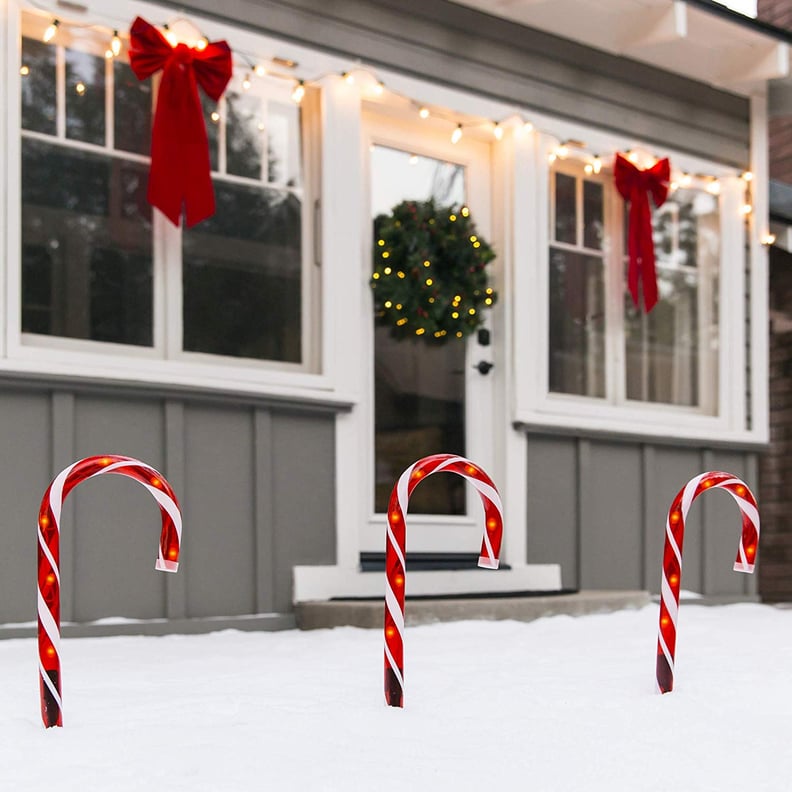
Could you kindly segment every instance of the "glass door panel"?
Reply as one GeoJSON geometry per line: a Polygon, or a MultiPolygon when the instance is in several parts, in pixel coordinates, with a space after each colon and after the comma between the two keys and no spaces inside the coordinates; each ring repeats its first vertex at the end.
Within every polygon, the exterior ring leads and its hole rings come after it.
{"type": "MultiPolygon", "coordinates": [[[[400,473],[413,461],[434,453],[465,453],[465,343],[452,340],[440,347],[430,347],[424,342],[392,339],[388,327],[376,327],[374,336],[375,450],[375,512],[385,512],[391,490],[400,473]]],[[[394,207],[405,200],[423,201],[433,198],[439,207],[465,204],[465,166],[380,145],[371,147],[371,189],[372,215],[389,214],[394,207]]],[[[459,476],[436,476],[422,483],[411,498],[410,512],[426,514],[461,515],[466,513],[465,482],[459,476]]]]}

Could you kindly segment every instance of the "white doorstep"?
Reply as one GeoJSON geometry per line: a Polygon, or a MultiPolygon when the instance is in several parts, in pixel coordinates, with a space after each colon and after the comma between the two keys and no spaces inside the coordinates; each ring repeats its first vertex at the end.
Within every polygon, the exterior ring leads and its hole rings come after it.
{"type": "MultiPolygon", "coordinates": [[[[561,590],[561,569],[559,564],[534,564],[515,568],[495,570],[480,569],[426,571],[410,571],[406,572],[405,591],[407,596],[429,596],[463,594],[503,594],[511,592],[540,591],[552,592],[561,590]]],[[[351,570],[333,566],[298,566],[293,568],[293,602],[298,602],[355,597],[385,597],[385,573],[381,571],[373,572],[362,572],[357,569],[351,570]]]]}

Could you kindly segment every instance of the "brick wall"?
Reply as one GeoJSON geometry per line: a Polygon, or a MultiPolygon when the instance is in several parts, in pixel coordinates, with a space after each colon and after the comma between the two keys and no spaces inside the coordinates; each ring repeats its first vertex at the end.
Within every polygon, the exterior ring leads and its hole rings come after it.
{"type": "Polygon", "coordinates": [[[792,601],[792,254],[775,247],[770,249],[770,313],[771,319],[770,342],[770,450],[760,456],[760,488],[757,494],[761,518],[760,556],[757,566],[759,574],[759,591],[764,601],[792,601]]]}

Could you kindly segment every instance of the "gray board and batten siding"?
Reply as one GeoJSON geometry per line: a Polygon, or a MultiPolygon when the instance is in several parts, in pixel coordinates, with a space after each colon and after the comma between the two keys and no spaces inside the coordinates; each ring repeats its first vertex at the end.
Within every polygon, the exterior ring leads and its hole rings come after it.
{"type": "Polygon", "coordinates": [[[164,0],[180,12],[192,10],[205,16],[351,58],[367,66],[388,68],[438,83],[506,101],[518,109],[537,111],[617,131],[661,150],[676,149],[744,169],[749,165],[749,100],[627,58],[601,51],[444,0],[226,0],[220,7],[214,0],[164,0]]]}
{"type": "MultiPolygon", "coordinates": [[[[723,470],[743,479],[757,495],[758,461],[757,453],[726,448],[706,448],[623,438],[556,436],[528,432],[528,555],[532,563],[561,563],[564,587],[587,589],[642,589],[659,594],[666,517],[674,496],[691,478],[706,471],[723,470]]],[[[685,526],[681,588],[716,598],[754,597],[757,587],[755,576],[732,571],[742,527],[740,510],[727,492],[714,490],[699,496],[691,506],[685,526]]]]}
{"type": "Polygon", "coordinates": [[[1,382],[0,387],[0,441],[4,450],[0,478],[3,548],[0,561],[3,596],[0,602],[0,636],[30,634],[30,628],[13,627],[36,619],[36,520],[41,499],[52,478],[70,463],[87,456],[114,453],[140,458],[163,473],[177,494],[183,510],[184,532],[178,574],[154,571],[161,524],[157,503],[142,486],[123,476],[106,475],[79,484],[65,501],[61,524],[61,597],[63,622],[86,623],[112,616],[146,621],[146,625],[100,624],[84,630],[65,628],[63,634],[216,630],[222,619],[245,617],[222,625],[261,629],[293,626],[291,568],[299,564],[331,564],[335,562],[335,412],[327,407],[143,391],[140,387],[49,387],[44,383],[1,382]]]}

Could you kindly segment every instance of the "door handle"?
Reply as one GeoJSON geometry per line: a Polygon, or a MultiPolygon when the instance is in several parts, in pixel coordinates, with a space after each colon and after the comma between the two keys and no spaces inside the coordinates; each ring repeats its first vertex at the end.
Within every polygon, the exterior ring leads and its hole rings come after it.
{"type": "Polygon", "coordinates": [[[494,364],[488,361],[482,360],[477,364],[472,367],[476,369],[480,372],[479,373],[483,375],[487,375],[494,366],[494,364]]]}

